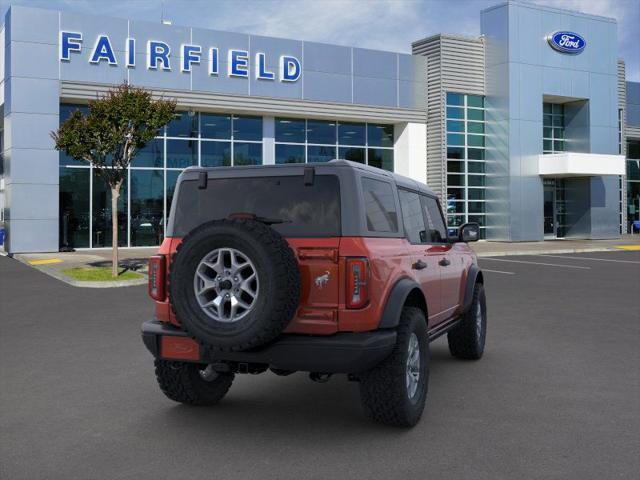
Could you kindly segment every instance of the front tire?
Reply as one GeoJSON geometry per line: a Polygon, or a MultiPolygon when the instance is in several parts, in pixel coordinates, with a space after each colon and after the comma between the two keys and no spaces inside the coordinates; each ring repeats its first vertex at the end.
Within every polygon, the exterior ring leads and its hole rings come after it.
{"type": "Polygon", "coordinates": [[[472,303],[468,311],[464,314],[462,319],[459,324],[448,333],[448,342],[450,353],[454,356],[458,358],[470,360],[477,360],[482,357],[484,350],[486,335],[487,322],[486,299],[483,285],[480,283],[476,283],[474,289],[472,303]]]}
{"type": "Polygon", "coordinates": [[[405,307],[402,311],[397,334],[397,342],[390,356],[371,370],[362,375],[360,383],[361,402],[366,415],[375,421],[389,425],[403,427],[413,427],[420,419],[424,409],[427,394],[429,369],[429,347],[427,333],[427,322],[423,311],[413,307],[405,307]]]}
{"type": "Polygon", "coordinates": [[[215,372],[205,365],[201,365],[192,363],[161,360],[155,360],[155,372],[158,383],[162,391],[169,399],[183,404],[205,406],[216,404],[226,395],[234,379],[234,373],[219,373],[215,372]]]}

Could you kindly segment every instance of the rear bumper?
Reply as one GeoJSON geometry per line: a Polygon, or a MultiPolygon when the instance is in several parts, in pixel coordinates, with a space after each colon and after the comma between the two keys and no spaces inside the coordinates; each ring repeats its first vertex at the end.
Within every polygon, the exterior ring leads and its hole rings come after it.
{"type": "Polygon", "coordinates": [[[230,362],[268,365],[273,368],[287,370],[332,373],[360,373],[373,367],[390,354],[396,342],[396,330],[383,330],[359,333],[339,333],[328,336],[314,336],[287,334],[282,335],[272,343],[249,351],[237,352],[215,352],[200,346],[182,330],[157,321],[148,321],[142,324],[142,338],[145,345],[154,357],[172,360],[191,361],[201,363],[230,362]],[[177,353],[175,349],[169,351],[167,340],[162,337],[182,337],[179,341],[181,345],[177,353]],[[182,357],[180,351],[187,351],[192,350],[182,357]]]}

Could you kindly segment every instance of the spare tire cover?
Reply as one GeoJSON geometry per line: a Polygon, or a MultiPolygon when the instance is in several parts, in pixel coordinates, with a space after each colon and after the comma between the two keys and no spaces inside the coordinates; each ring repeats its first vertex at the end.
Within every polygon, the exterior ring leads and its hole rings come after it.
{"type": "Polygon", "coordinates": [[[185,237],[179,246],[171,264],[169,283],[170,300],[180,324],[195,340],[216,350],[227,351],[243,350],[267,343],[279,335],[286,327],[294,315],[299,303],[300,291],[300,274],[295,255],[285,239],[273,229],[262,223],[252,220],[228,220],[224,219],[206,223],[196,228],[185,237]]]}

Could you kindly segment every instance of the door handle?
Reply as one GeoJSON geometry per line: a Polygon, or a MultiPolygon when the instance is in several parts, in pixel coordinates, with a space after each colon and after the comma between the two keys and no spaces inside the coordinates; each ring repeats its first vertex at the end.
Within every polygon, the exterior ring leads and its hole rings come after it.
{"type": "Polygon", "coordinates": [[[439,265],[443,266],[447,266],[451,264],[451,263],[447,258],[443,258],[443,259],[439,261],[439,265]]]}
{"type": "Polygon", "coordinates": [[[412,268],[417,270],[421,270],[427,267],[427,263],[421,260],[417,260],[412,266],[412,268]]]}

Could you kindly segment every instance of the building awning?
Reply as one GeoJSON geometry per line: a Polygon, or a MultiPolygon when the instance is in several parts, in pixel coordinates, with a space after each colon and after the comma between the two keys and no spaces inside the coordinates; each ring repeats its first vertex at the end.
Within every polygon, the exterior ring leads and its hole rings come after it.
{"type": "Polygon", "coordinates": [[[607,175],[625,175],[625,157],[621,155],[597,154],[590,153],[564,152],[563,153],[547,154],[539,155],[538,162],[538,172],[539,176],[560,177],[600,176],[607,175]]]}

